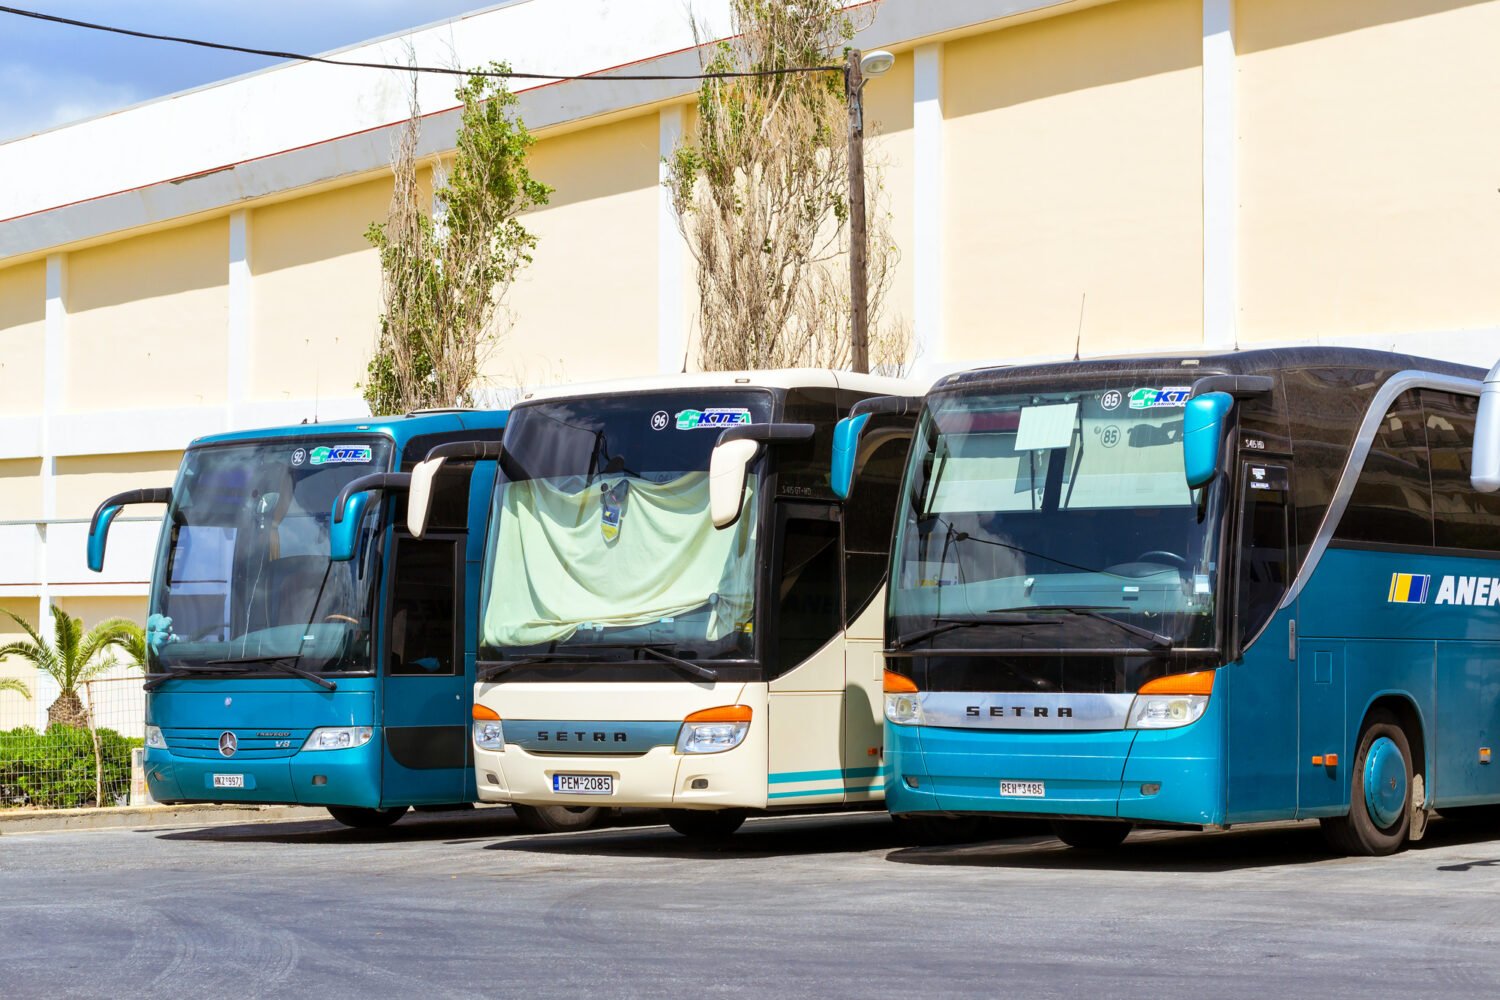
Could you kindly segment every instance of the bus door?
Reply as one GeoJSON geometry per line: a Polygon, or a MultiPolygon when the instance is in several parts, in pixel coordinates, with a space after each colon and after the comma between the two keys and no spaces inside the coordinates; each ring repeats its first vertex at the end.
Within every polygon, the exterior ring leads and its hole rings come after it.
{"type": "Polygon", "coordinates": [[[840,803],[844,796],[843,729],[845,671],[840,512],[835,504],[782,501],[777,501],[771,596],[776,612],[766,651],[769,686],[769,804],[773,806],[840,803]]]}
{"type": "MultiPolygon", "coordinates": [[[[1285,814],[1296,807],[1300,752],[1306,729],[1293,707],[1308,689],[1302,682],[1303,660],[1311,665],[1314,643],[1299,641],[1294,661],[1292,637],[1294,614],[1277,611],[1291,582],[1293,514],[1290,467],[1280,460],[1242,462],[1238,470],[1241,486],[1231,644],[1244,659],[1244,667],[1230,695],[1229,757],[1235,809],[1250,815],[1285,814]]],[[[1320,697],[1327,692],[1319,686],[1313,696],[1320,697]]]]}
{"type": "Polygon", "coordinates": [[[468,802],[474,798],[468,752],[468,689],[472,682],[464,670],[462,612],[464,605],[464,533],[428,532],[420,541],[398,529],[390,576],[382,682],[384,749],[382,799],[387,804],[449,803],[468,802]]]}

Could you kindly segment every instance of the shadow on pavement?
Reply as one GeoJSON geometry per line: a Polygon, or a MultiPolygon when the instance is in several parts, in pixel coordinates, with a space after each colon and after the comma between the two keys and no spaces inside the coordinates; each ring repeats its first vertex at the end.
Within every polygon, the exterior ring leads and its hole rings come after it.
{"type": "MultiPolygon", "coordinates": [[[[1214,873],[1250,869],[1324,863],[1346,863],[1370,860],[1340,856],[1329,849],[1315,821],[1215,832],[1138,830],[1119,848],[1103,851],[1076,850],[1049,836],[1019,841],[980,843],[941,847],[916,847],[897,850],[886,857],[889,862],[933,866],[1135,872],[1214,873]]],[[[1500,831],[1492,827],[1438,820],[1431,825],[1424,840],[1408,848],[1415,855],[1429,849],[1491,841],[1500,831]]],[[[1500,858],[1439,867],[1443,871],[1460,871],[1500,864],[1500,858]]]]}
{"type": "Polygon", "coordinates": [[[629,831],[605,829],[560,836],[540,836],[492,843],[487,850],[554,855],[678,859],[762,858],[767,857],[863,852],[900,846],[903,836],[885,813],[863,812],[856,814],[832,814],[752,819],[735,834],[722,840],[707,841],[685,837],[665,826],[629,831]]]}
{"type": "MultiPolygon", "coordinates": [[[[412,810],[392,827],[366,830],[348,828],[332,819],[249,823],[174,830],[170,832],[146,831],[163,840],[248,843],[317,844],[355,844],[441,841],[450,845],[492,840],[499,837],[525,836],[546,839],[554,835],[536,834],[522,826],[511,809],[504,807],[421,812],[412,810]]],[[[653,810],[627,810],[607,819],[603,829],[624,829],[661,823],[660,814],[653,810]]]]}

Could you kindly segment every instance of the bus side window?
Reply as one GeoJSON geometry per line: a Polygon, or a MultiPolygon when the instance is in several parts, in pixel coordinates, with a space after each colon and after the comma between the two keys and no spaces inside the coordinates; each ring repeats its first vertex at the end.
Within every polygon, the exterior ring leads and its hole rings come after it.
{"type": "Polygon", "coordinates": [[[1336,541],[1429,547],[1433,545],[1432,509],[1426,435],[1421,404],[1416,392],[1405,392],[1396,400],[1377,429],[1370,450],[1348,506],[1333,536],[1336,541]]]}
{"type": "Polygon", "coordinates": [[[889,551],[901,477],[903,472],[909,441],[902,438],[888,441],[877,449],[862,469],[844,506],[844,527],[846,590],[845,622],[851,622],[863,612],[885,581],[890,558],[889,551]]]}
{"type": "Polygon", "coordinates": [[[1500,552],[1500,494],[1485,494],[1474,491],[1471,485],[1472,451],[1478,402],[1476,397],[1424,390],[1423,400],[1431,462],[1435,542],[1436,547],[1500,552]]]}
{"type": "Polygon", "coordinates": [[[771,677],[780,676],[795,667],[842,630],[840,544],[840,523],[836,518],[818,519],[784,516],[777,595],[780,612],[775,632],[775,649],[771,677]]]}
{"type": "Polygon", "coordinates": [[[1242,514],[1240,552],[1235,612],[1236,648],[1242,651],[1254,640],[1277,609],[1289,585],[1290,515],[1288,471],[1283,467],[1246,465],[1244,506],[1242,514]]]}
{"type": "Polygon", "coordinates": [[[458,567],[459,543],[453,539],[425,538],[419,541],[408,536],[398,536],[393,578],[389,641],[388,671],[390,675],[451,675],[455,672],[457,639],[460,632],[457,621],[458,567]]]}

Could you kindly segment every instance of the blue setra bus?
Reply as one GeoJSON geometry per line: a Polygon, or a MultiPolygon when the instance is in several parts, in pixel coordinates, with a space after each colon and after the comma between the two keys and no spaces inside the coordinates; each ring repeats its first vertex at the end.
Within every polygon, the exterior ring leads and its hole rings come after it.
{"type": "MultiPolygon", "coordinates": [[[[1261,821],[1317,818],[1337,850],[1386,855],[1422,835],[1429,814],[1500,802],[1500,495],[1500,374],[1409,356],[1352,349],[1298,348],[1183,357],[1146,357],[986,369],[946,377],[922,402],[896,514],[884,645],[886,802],[897,817],[1041,817],[1073,847],[1112,848],[1136,825],[1214,829],[1261,821]]],[[[846,489],[858,463],[860,433],[873,415],[914,410],[919,401],[892,397],[860,403],[841,426],[833,470],[836,489],[846,489]]]]}
{"type": "MultiPolygon", "coordinates": [[[[412,807],[443,806],[474,801],[475,783],[469,737],[475,658],[473,621],[494,463],[475,469],[472,492],[445,491],[453,501],[432,511],[432,530],[419,541],[404,531],[407,471],[434,446],[457,440],[499,440],[508,415],[498,412],[434,411],[404,417],[286,427],[201,437],[187,449],[174,487],[121,493],[101,503],[89,530],[89,566],[101,570],[110,522],[128,504],[159,503],[167,506],[152,579],[148,623],[146,778],[158,802],[291,803],[326,806],[337,820],[358,828],[390,825],[412,807]]],[[[564,817],[576,826],[598,813],[564,817]]]]}

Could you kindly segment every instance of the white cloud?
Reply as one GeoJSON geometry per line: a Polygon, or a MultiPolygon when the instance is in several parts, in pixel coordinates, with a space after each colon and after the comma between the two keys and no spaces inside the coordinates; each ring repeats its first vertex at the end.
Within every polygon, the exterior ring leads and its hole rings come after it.
{"type": "Polygon", "coordinates": [[[100,80],[84,74],[42,69],[24,64],[0,65],[0,126],[0,140],[15,138],[125,107],[143,100],[144,94],[128,84],[100,80]]]}

